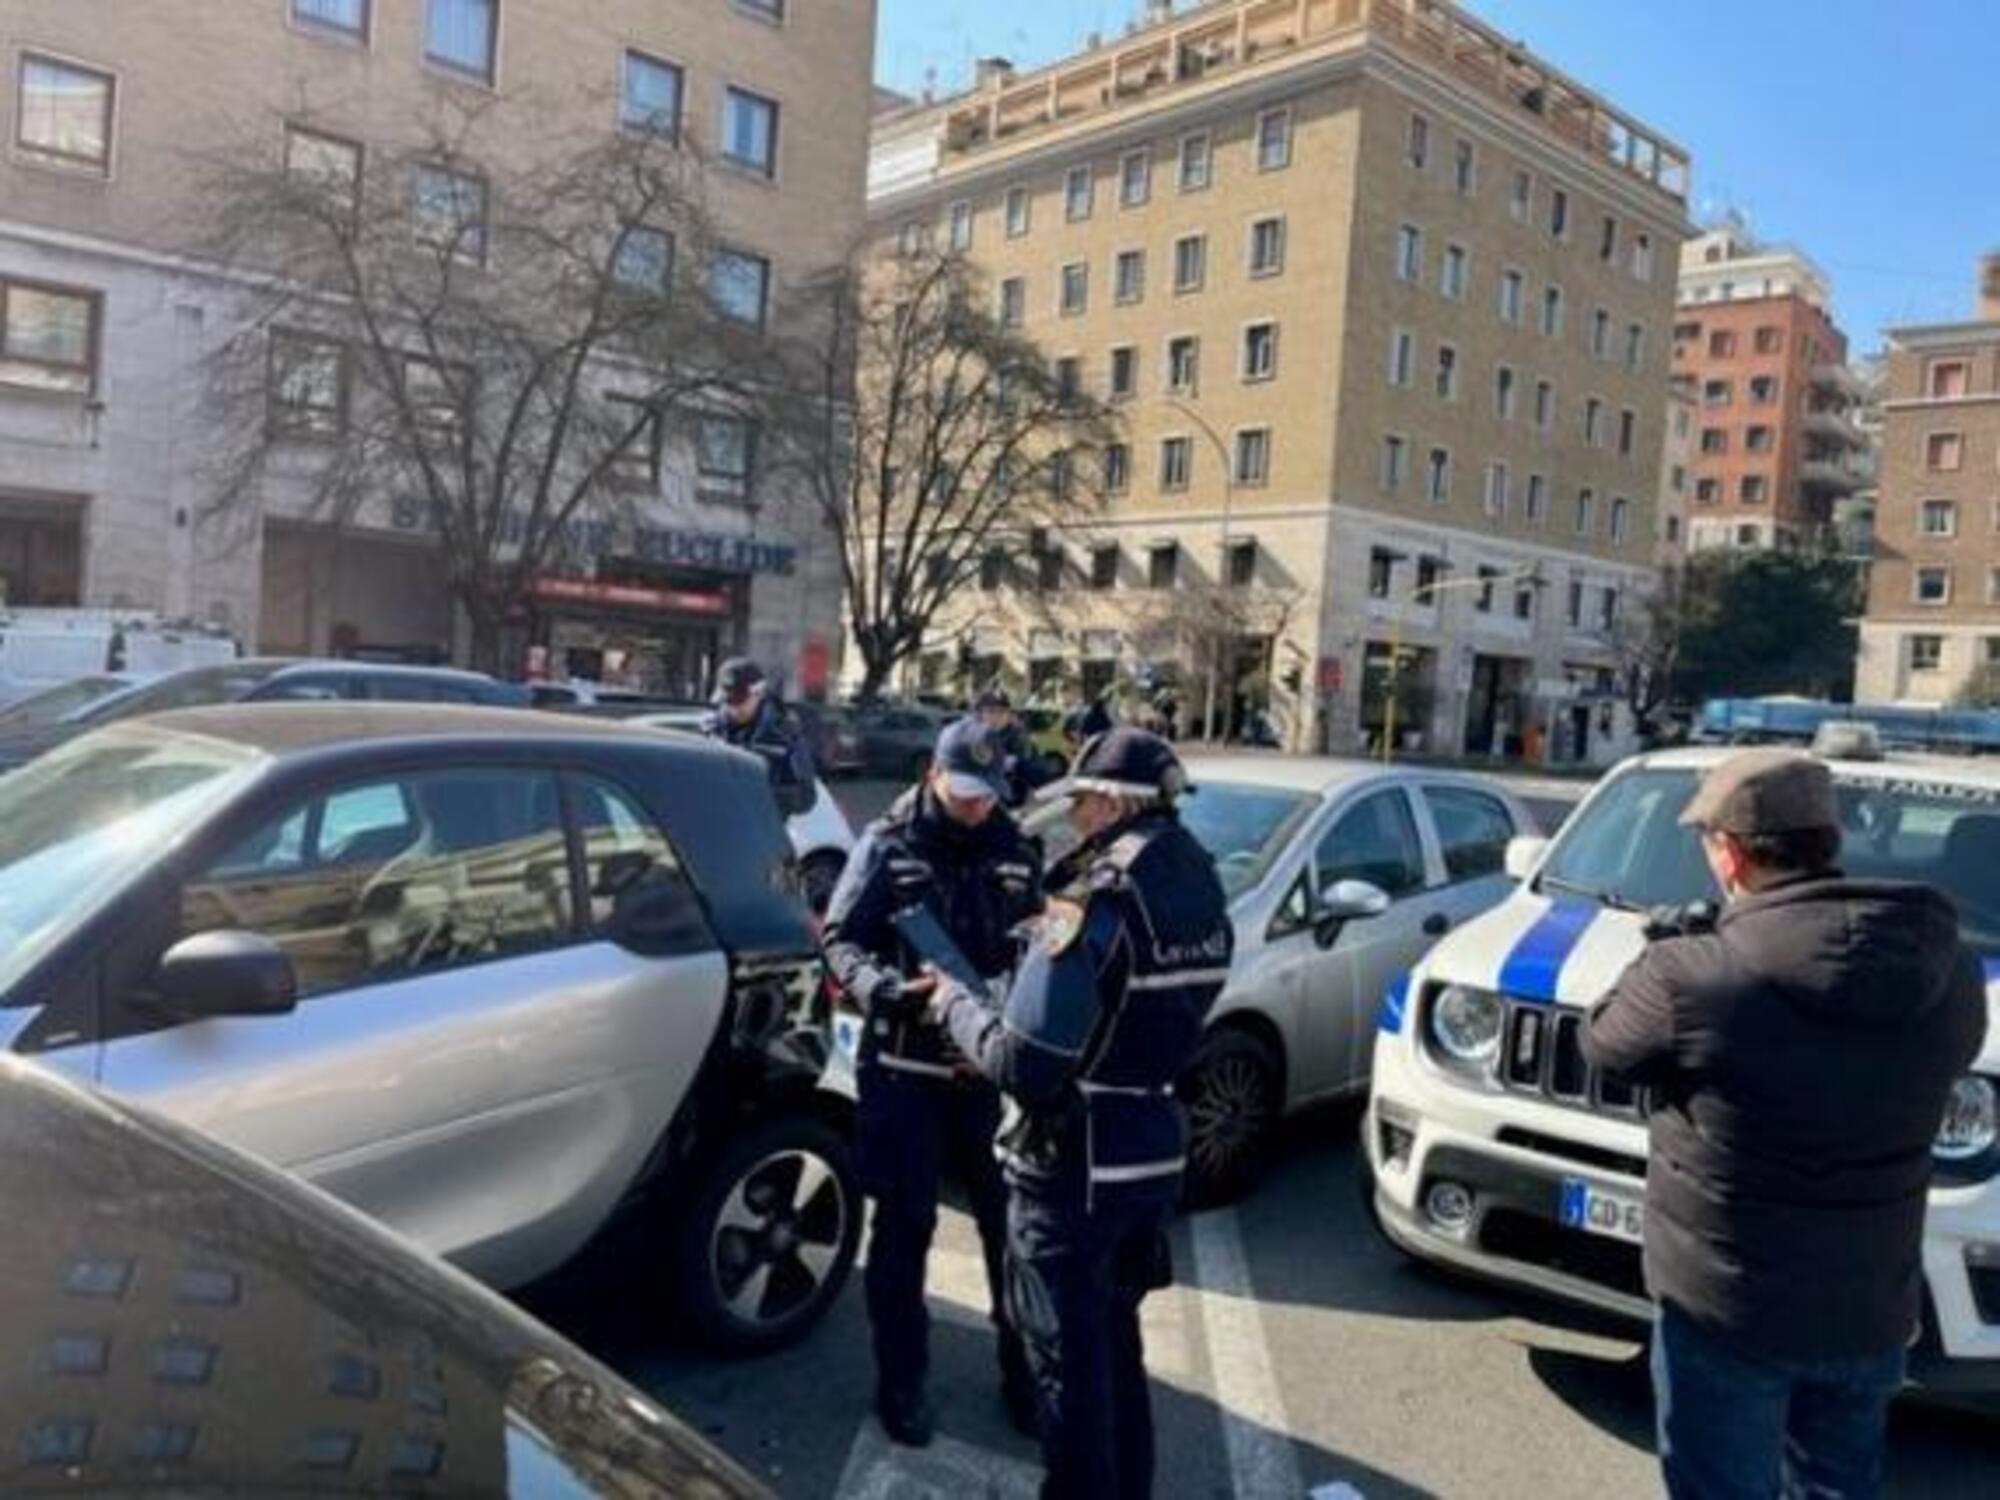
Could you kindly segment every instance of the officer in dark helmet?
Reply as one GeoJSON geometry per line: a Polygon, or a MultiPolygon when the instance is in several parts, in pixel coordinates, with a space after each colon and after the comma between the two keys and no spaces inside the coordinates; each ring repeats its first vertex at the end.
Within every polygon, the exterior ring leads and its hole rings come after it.
{"type": "Polygon", "coordinates": [[[948,1170],[963,1183],[986,1255],[1004,1396],[1017,1424],[1033,1430],[1035,1397],[1022,1350],[1005,1311],[1002,1270],[1006,1193],[992,1149],[1001,1111],[998,1091],[969,1069],[923,1011],[933,982],[896,929],[896,917],[910,907],[926,907],[977,974],[1003,985],[1017,958],[1016,928],[1041,909],[1040,855],[1002,805],[1006,791],[1003,750],[984,723],[967,718],[944,730],[927,777],[865,832],[830,903],[825,934],[827,962],[834,979],[867,1017],[859,1058],[855,1148],[862,1187],[875,1200],[865,1285],[877,1359],[877,1412],[890,1439],[914,1447],[930,1442],[934,1419],[926,1394],[928,1320],[924,1299],[925,1265],[936,1223],[940,1178],[948,1170]]]}
{"type": "Polygon", "coordinates": [[[759,756],[765,761],[773,790],[784,812],[799,810],[792,803],[803,800],[809,803],[815,772],[800,724],[775,693],[759,663],[746,657],[727,660],[718,671],[713,710],[704,727],[709,737],[759,756]]]}
{"type": "Polygon", "coordinates": [[[1009,1186],[1007,1290],[1037,1381],[1046,1467],[1044,1497],[1120,1500],[1150,1494],[1155,1457],[1138,1313],[1146,1294],[1171,1282],[1166,1231],[1181,1188],[1187,1129],[1172,1087],[1196,1049],[1233,956],[1233,928],[1213,862],[1175,813],[1186,778],[1170,744],[1150,732],[1122,726],[1090,741],[1054,793],[1067,796],[1082,845],[1049,875],[1050,907],[1002,1009],[946,981],[932,995],[930,1011],[968,1060],[1006,1095],[1013,1109],[1000,1141],[1009,1186]]]}

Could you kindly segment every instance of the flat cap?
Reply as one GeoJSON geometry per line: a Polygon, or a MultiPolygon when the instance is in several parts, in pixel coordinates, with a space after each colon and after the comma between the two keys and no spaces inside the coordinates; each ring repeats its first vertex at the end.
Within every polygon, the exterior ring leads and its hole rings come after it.
{"type": "Polygon", "coordinates": [[[1784,749],[1753,749],[1737,754],[1715,766],[1705,777],[1679,820],[1683,825],[1744,836],[1841,828],[1841,815],[1830,770],[1824,762],[1801,752],[1784,749]]]}

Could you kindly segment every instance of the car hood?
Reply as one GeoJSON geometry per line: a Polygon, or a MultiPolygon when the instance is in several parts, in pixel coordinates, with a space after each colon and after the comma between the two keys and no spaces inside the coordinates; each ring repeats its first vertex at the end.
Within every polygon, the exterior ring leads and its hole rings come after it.
{"type": "Polygon", "coordinates": [[[49,1493],[383,1493],[566,1496],[649,1493],[725,1500],[766,1494],[755,1481],[600,1365],[487,1291],[318,1192],[189,1131],[64,1082],[17,1058],[0,1059],[0,1192],[15,1226],[0,1241],[0,1313],[17,1356],[0,1376],[0,1420],[14,1437],[0,1456],[0,1492],[49,1493]]]}
{"type": "MultiPolygon", "coordinates": [[[[1425,959],[1421,972],[1425,982],[1464,985],[1536,1001],[1589,1009],[1603,999],[1645,947],[1644,915],[1607,907],[1582,898],[1539,894],[1523,886],[1503,903],[1442,940],[1425,959]]],[[[1990,1016],[1986,1050],[1979,1065],[1983,1071],[2000,1071],[2000,953],[1983,956],[1990,1016]]]]}

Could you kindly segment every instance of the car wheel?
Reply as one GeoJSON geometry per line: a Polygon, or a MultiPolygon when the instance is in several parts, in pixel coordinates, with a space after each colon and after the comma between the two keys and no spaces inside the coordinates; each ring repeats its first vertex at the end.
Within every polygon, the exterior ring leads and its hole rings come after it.
{"type": "Polygon", "coordinates": [[[1188,1114],[1190,1135],[1185,1195],[1191,1207],[1213,1206],[1239,1197],[1253,1178],[1282,1108],[1281,1066],[1273,1048],[1251,1032],[1230,1028],[1210,1033],[1179,1082],[1178,1091],[1188,1114]]]}
{"type": "Polygon", "coordinates": [[[795,1342],[813,1327],[843,1287],[854,1261],[861,1225],[861,1204],[844,1138],[820,1120],[802,1115],[768,1120],[729,1144],[706,1168],[677,1228],[676,1279],[683,1311],[699,1338],[721,1353],[750,1354],[773,1351],[795,1342]]]}
{"type": "Polygon", "coordinates": [[[813,917],[824,917],[845,867],[845,857],[834,851],[819,851],[805,858],[800,865],[800,880],[801,892],[813,917]]]}

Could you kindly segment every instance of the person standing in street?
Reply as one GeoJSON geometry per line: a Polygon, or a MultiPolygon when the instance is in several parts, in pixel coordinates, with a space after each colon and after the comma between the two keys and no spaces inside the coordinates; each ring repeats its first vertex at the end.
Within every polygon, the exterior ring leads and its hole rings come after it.
{"type": "Polygon", "coordinates": [[[725,662],[718,671],[713,710],[704,727],[710,737],[763,758],[782,811],[793,811],[789,804],[811,789],[816,774],[802,728],[775,693],[759,663],[748,658],[735,658],[725,662]]]}
{"type": "Polygon", "coordinates": [[[1019,809],[1045,781],[1040,771],[1034,749],[1016,715],[1010,696],[1002,689],[996,687],[985,690],[976,701],[976,711],[1002,754],[1006,787],[1005,803],[1009,809],[1019,809]]]}
{"type": "Polygon", "coordinates": [[[1174,805],[1186,778],[1170,744],[1148,731],[1121,727],[1089,742],[1057,791],[1068,796],[1082,844],[1050,877],[1055,898],[1002,1010],[946,981],[932,994],[931,1012],[970,1063],[1008,1096],[1014,1112],[1001,1144],[1009,1182],[1007,1289],[1037,1382],[1048,1500],[1137,1500],[1153,1490],[1153,1436],[1139,1320],[1141,1301],[1173,1279],[1166,1232],[1182,1186],[1188,1130],[1172,1088],[1200,1042],[1205,1020],[1227,977],[1235,940],[1226,900],[1209,854],[1181,824],[1174,805]]]}
{"type": "Polygon", "coordinates": [[[1648,1285],[1659,1307],[1653,1343],[1659,1454],[1672,1500],[1764,1500],[1775,1495],[1861,1500],[1881,1491],[1887,1407],[1904,1382],[1906,1351],[1918,1332],[1921,1300],[1920,1242],[1932,1169],[1931,1147],[1952,1085],[1980,1053],[1988,1017],[1980,965],[1960,941],[1955,909],[1930,887],[1843,877],[1840,803],[1827,765],[1797,751],[1753,750],[1724,761],[1705,778],[1681,819],[1696,831],[1726,905],[1708,929],[1658,936],[1589,1019],[1581,1042],[1587,1061],[1652,1091],[1644,1253],[1648,1285]]]}
{"type": "Polygon", "coordinates": [[[910,907],[926,907],[982,978],[1004,981],[1017,959],[1015,929],[1041,909],[1040,855],[1004,809],[1003,748],[980,720],[967,718],[943,731],[929,776],[864,833],[831,900],[824,939],[829,971],[866,1020],[859,1056],[855,1149],[861,1185],[875,1206],[864,1282],[877,1366],[877,1411],[885,1431],[896,1444],[921,1447],[932,1439],[935,1419],[926,1393],[929,1330],[923,1287],[943,1174],[954,1173],[966,1190],[986,1261],[1004,1398],[1017,1425],[1033,1430],[1033,1391],[1020,1341],[1007,1314],[1002,1277],[1006,1195],[992,1147],[1001,1116],[998,1092],[968,1069],[923,1011],[932,984],[894,926],[897,916],[910,907]]]}

